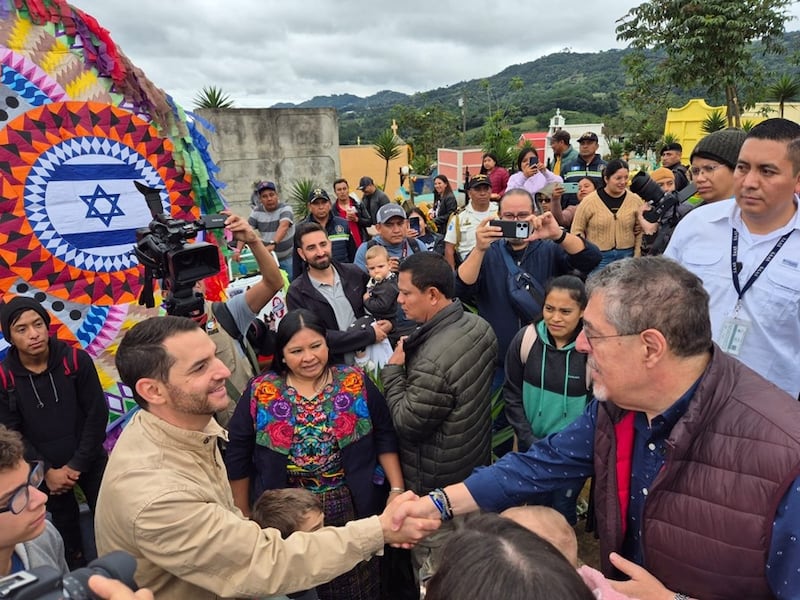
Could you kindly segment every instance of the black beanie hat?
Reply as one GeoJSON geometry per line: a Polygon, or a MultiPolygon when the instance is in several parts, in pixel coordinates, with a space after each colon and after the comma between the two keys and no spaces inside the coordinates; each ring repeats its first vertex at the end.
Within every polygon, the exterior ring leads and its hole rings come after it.
{"type": "Polygon", "coordinates": [[[722,130],[716,131],[709,134],[700,140],[695,146],[691,154],[690,161],[696,156],[718,161],[727,166],[733,171],[737,163],[739,152],[747,135],[743,130],[734,128],[728,128],[722,130]]]}
{"type": "Polygon", "coordinates": [[[11,323],[13,323],[20,313],[31,309],[40,315],[48,328],[51,320],[50,316],[41,303],[29,297],[17,296],[11,300],[0,305],[0,326],[6,341],[10,342],[10,334],[9,330],[11,323]]]}

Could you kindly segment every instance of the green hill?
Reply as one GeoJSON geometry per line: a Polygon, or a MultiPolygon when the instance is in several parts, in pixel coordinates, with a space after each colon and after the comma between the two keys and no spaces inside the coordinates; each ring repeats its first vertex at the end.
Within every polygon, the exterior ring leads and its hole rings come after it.
{"type": "MultiPolygon", "coordinates": [[[[354,144],[358,138],[367,144],[386,128],[392,117],[392,111],[397,105],[418,108],[437,106],[455,115],[461,124],[461,116],[458,102],[462,95],[466,98],[467,143],[475,143],[487,116],[499,106],[514,108],[509,118],[514,135],[524,130],[546,128],[557,107],[569,121],[596,121],[616,117],[620,109],[620,94],[625,86],[626,75],[622,60],[629,50],[608,50],[592,53],[558,52],[527,63],[512,65],[485,80],[472,80],[411,95],[385,90],[366,98],[348,94],[315,97],[300,104],[281,103],[274,107],[335,107],[340,116],[340,144],[354,144]],[[513,90],[513,78],[521,80],[522,88],[513,90]]],[[[769,73],[799,72],[796,65],[791,65],[786,56],[767,55],[758,57],[769,73]]],[[[681,99],[702,96],[712,103],[722,103],[722,98],[710,96],[702,89],[686,90],[676,90],[681,99]]],[[[800,48],[800,32],[786,33],[786,46],[789,50],[800,48]]],[[[458,138],[458,131],[454,131],[452,143],[458,138]]]]}

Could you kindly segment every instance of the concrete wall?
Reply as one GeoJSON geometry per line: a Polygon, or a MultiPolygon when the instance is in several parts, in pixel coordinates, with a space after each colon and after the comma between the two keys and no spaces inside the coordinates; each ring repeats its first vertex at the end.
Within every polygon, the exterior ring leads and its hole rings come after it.
{"type": "Polygon", "coordinates": [[[221,169],[218,179],[228,185],[222,192],[234,211],[243,216],[249,215],[253,181],[264,179],[275,181],[282,199],[288,201],[293,181],[307,178],[328,189],[340,171],[338,117],[334,108],[316,109],[202,109],[195,112],[214,126],[216,132],[204,131],[210,145],[209,152],[221,169]]]}

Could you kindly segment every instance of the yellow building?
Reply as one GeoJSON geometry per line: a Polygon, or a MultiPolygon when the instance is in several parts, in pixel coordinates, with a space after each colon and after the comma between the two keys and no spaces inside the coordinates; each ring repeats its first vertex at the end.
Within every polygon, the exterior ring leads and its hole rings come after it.
{"type": "MultiPolygon", "coordinates": [[[[386,162],[376,154],[373,145],[368,145],[340,146],[339,153],[341,172],[341,176],[348,181],[351,191],[355,191],[358,186],[359,179],[363,176],[370,176],[378,187],[383,186],[386,162]]],[[[409,146],[404,144],[401,148],[399,157],[389,162],[388,177],[385,190],[390,199],[394,199],[397,191],[400,187],[400,168],[409,164],[409,146]]],[[[333,187],[331,182],[331,193],[333,187]]]]}
{"type": "MultiPolygon", "coordinates": [[[[683,148],[684,162],[688,162],[689,157],[697,142],[706,135],[701,128],[703,122],[713,111],[721,111],[724,115],[726,111],[725,106],[710,107],[703,99],[691,99],[682,107],[668,109],[664,133],[675,136],[683,148]]],[[[750,121],[755,124],[766,119],[780,116],[778,102],[769,102],[767,103],[757,103],[755,107],[742,113],[742,122],[750,121]]],[[[800,122],[800,103],[784,103],[784,117],[796,122],[800,122]]]]}

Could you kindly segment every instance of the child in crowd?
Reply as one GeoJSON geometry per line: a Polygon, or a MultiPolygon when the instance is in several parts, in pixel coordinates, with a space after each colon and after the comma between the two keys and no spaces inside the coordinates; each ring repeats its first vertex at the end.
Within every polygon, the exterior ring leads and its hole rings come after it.
{"type": "MultiPolygon", "coordinates": [[[[392,263],[387,250],[384,246],[376,244],[366,249],[365,260],[370,278],[367,284],[363,300],[365,310],[369,316],[358,320],[352,326],[364,326],[364,320],[386,320],[391,321],[392,325],[396,324],[398,307],[397,300],[399,292],[397,282],[397,276],[392,270],[392,263]]],[[[383,366],[392,354],[392,347],[388,340],[371,345],[355,354],[355,362],[365,370],[370,371],[383,366]]]]}
{"type": "Polygon", "coordinates": [[[384,246],[377,244],[367,249],[365,260],[370,278],[363,298],[365,310],[377,320],[383,319],[390,320],[394,325],[397,314],[397,298],[399,293],[396,274],[391,271],[390,257],[387,250],[384,246]]]}
{"type": "Polygon", "coordinates": [[[578,547],[576,534],[563,515],[551,507],[530,505],[510,508],[500,514],[519,524],[548,541],[563,554],[572,566],[576,568],[580,576],[598,600],[626,600],[630,598],[615,590],[601,572],[587,565],[578,566],[578,547]]]}
{"type": "MultiPolygon", "coordinates": [[[[301,488],[271,489],[263,492],[254,505],[250,518],[263,528],[273,528],[279,530],[284,539],[296,531],[312,532],[324,526],[324,515],[319,497],[307,489],[301,488]]],[[[317,592],[313,589],[284,596],[274,596],[269,600],[286,600],[290,599],[305,600],[318,600],[317,592]]]]}

